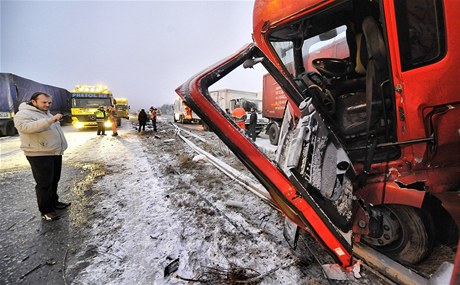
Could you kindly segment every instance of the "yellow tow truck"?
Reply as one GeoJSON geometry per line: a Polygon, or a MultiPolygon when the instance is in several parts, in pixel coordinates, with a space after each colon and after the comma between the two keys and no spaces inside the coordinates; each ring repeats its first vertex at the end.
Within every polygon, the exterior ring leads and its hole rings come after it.
{"type": "Polygon", "coordinates": [[[128,103],[128,99],[124,98],[116,98],[114,100],[115,102],[115,106],[117,110],[117,125],[120,126],[121,126],[121,118],[124,118],[129,120],[129,111],[130,107],[128,103]]]}
{"type": "MultiPolygon", "coordinates": [[[[95,112],[100,105],[107,109],[109,106],[114,104],[114,99],[112,93],[107,86],[100,85],[96,86],[82,85],[76,85],[74,90],[71,93],[71,107],[72,123],[75,128],[79,129],[87,127],[97,127],[95,112]]],[[[106,121],[106,127],[111,127],[111,121],[106,121]]]]}

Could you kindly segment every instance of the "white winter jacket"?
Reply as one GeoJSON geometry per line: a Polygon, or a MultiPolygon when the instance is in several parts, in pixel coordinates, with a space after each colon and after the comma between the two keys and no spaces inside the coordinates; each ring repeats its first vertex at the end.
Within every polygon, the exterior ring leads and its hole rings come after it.
{"type": "Polygon", "coordinates": [[[27,103],[20,103],[19,110],[14,117],[14,124],[19,133],[21,142],[21,148],[26,156],[39,156],[62,155],[67,148],[67,142],[59,122],[55,122],[51,113],[42,111],[34,106],[27,103]]]}

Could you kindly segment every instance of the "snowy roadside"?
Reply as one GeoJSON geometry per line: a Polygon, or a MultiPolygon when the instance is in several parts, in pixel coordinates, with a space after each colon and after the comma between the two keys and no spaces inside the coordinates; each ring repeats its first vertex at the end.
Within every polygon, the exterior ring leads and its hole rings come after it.
{"type": "Polygon", "coordinates": [[[154,279],[154,284],[184,284],[182,280],[172,277],[164,277],[164,268],[173,260],[179,258],[178,275],[187,278],[200,278],[206,267],[219,267],[226,269],[235,266],[253,269],[262,274],[267,271],[281,267],[280,274],[275,272],[270,283],[295,284],[301,274],[294,264],[288,248],[283,244],[278,214],[267,206],[260,205],[260,201],[244,192],[209,164],[194,164],[191,160],[194,154],[184,148],[184,144],[174,136],[174,132],[169,125],[169,131],[160,131],[157,137],[139,134],[133,130],[117,138],[107,137],[97,137],[76,150],[69,153],[67,159],[76,162],[82,158],[87,164],[89,158],[96,163],[106,164],[109,173],[95,184],[94,189],[98,194],[92,197],[100,201],[91,214],[96,219],[88,233],[88,241],[83,243],[85,248],[75,249],[76,255],[68,258],[68,271],[81,267],[82,262],[88,265],[72,280],[76,284],[124,284],[129,283],[148,284],[154,279]],[[258,223],[254,226],[249,223],[265,222],[270,231],[262,234],[258,223]],[[241,215],[241,210],[252,217],[252,222],[241,215]],[[260,216],[266,220],[259,221],[260,216]],[[247,213],[250,208],[254,212],[247,213]]]}
{"type": "MultiPolygon", "coordinates": [[[[100,137],[69,153],[68,160],[89,159],[106,165],[108,173],[94,185],[94,208],[92,212],[92,226],[87,231],[87,238],[80,248],[73,248],[66,264],[75,284],[187,284],[186,279],[213,284],[231,284],[237,280],[244,280],[259,284],[327,284],[318,265],[313,262],[311,256],[298,256],[289,247],[283,238],[283,216],[216,169],[209,163],[191,161],[196,154],[177,137],[173,128],[169,123],[159,121],[159,132],[156,136],[149,132],[139,134],[133,130],[123,133],[118,138],[100,137]],[[164,277],[167,264],[177,265],[177,272],[164,277]]],[[[358,280],[340,284],[367,284],[365,280],[358,280]]],[[[234,160],[231,154],[227,155],[228,160],[234,160]]]]}
{"type": "MultiPolygon", "coordinates": [[[[76,257],[79,261],[89,265],[75,278],[74,282],[84,284],[120,284],[120,280],[130,280],[136,283],[144,283],[150,279],[138,280],[140,275],[145,277],[149,260],[143,253],[151,251],[151,234],[154,230],[153,225],[165,224],[155,219],[159,216],[151,215],[159,210],[153,202],[161,199],[158,190],[158,179],[153,175],[136,134],[128,132],[116,138],[112,137],[98,137],[69,154],[67,159],[73,161],[83,160],[87,162],[101,163],[105,166],[109,174],[100,179],[93,187],[98,194],[93,197],[97,203],[91,215],[96,218],[89,230],[89,240],[84,244],[85,248],[79,249],[76,257]],[[114,278],[113,272],[122,272],[121,276],[114,278]],[[86,259],[90,252],[91,260],[86,259]]],[[[160,211],[167,215],[166,207],[160,211]]]]}

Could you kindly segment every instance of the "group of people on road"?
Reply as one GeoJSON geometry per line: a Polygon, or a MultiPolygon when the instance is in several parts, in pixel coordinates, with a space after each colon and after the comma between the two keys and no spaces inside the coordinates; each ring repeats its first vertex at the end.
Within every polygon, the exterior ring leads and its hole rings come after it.
{"type": "Polygon", "coordinates": [[[139,124],[138,128],[138,132],[144,131],[145,131],[145,127],[148,121],[151,120],[152,122],[153,131],[156,132],[157,132],[157,124],[156,126],[157,118],[157,108],[154,108],[152,105],[149,110],[149,114],[144,110],[146,109],[141,109],[141,110],[138,115],[138,120],[139,124]]]}
{"type": "Polygon", "coordinates": [[[104,107],[105,106],[99,106],[99,108],[94,112],[95,118],[96,116],[97,128],[97,135],[105,135],[105,129],[106,131],[105,124],[108,119],[111,123],[112,132],[112,136],[118,136],[117,127],[118,122],[117,117],[117,110],[115,106],[111,105],[106,111],[104,107]]]}
{"type": "MultiPolygon", "coordinates": [[[[118,136],[117,127],[118,120],[117,115],[117,109],[112,105],[106,110],[104,106],[100,106],[94,113],[96,118],[97,126],[97,135],[105,135],[106,128],[105,124],[108,120],[111,122],[112,132],[112,136],[118,136]]],[[[144,131],[148,121],[151,120],[152,122],[153,131],[157,132],[157,124],[156,126],[157,118],[157,109],[152,106],[149,110],[149,114],[143,109],[139,112],[138,117],[139,126],[138,127],[138,132],[144,131]]]]}

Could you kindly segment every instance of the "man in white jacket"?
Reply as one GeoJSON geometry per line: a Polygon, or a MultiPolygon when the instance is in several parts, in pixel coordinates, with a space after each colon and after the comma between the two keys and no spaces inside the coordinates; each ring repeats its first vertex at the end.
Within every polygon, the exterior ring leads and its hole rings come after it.
{"type": "Polygon", "coordinates": [[[21,103],[18,111],[14,118],[14,123],[19,133],[21,142],[21,148],[30,164],[36,184],[35,188],[36,192],[38,207],[44,221],[53,221],[60,218],[56,213],[56,209],[65,209],[71,204],[58,201],[59,197],[57,193],[58,183],[60,179],[62,164],[62,156],[67,147],[67,142],[59,122],[63,116],[62,114],[57,114],[53,116],[49,111],[52,103],[52,99],[50,95],[42,92],[37,92],[32,95],[30,102],[21,103]]]}

